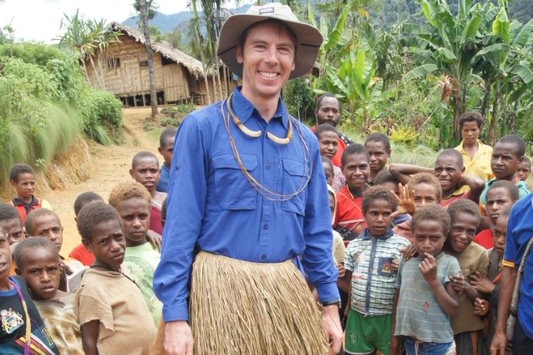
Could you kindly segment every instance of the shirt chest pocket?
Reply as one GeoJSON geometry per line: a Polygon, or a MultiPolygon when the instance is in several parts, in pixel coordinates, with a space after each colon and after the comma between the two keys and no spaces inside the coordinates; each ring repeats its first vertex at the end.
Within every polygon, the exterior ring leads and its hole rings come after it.
{"type": "Polygon", "coordinates": [[[306,171],[305,165],[301,162],[293,160],[283,159],[283,171],[282,194],[286,197],[293,195],[290,199],[284,200],[282,203],[282,209],[287,212],[296,213],[303,216],[305,212],[307,189],[305,189],[308,178],[309,171],[306,171]]]}
{"type": "MultiPolygon", "coordinates": [[[[257,208],[257,193],[247,180],[239,164],[233,155],[220,155],[213,158],[212,162],[215,187],[215,200],[220,207],[230,210],[249,210],[257,208]]],[[[253,176],[257,175],[257,160],[255,156],[251,155],[241,154],[240,156],[242,164],[245,168],[247,172],[253,176]]]]}

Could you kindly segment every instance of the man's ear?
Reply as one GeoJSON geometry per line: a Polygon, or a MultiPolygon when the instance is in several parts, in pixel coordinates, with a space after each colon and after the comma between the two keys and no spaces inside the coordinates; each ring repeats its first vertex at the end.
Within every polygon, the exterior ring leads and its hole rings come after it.
{"type": "Polygon", "coordinates": [[[239,46],[236,51],[236,59],[239,64],[242,64],[244,59],[243,57],[242,48],[239,46]]]}

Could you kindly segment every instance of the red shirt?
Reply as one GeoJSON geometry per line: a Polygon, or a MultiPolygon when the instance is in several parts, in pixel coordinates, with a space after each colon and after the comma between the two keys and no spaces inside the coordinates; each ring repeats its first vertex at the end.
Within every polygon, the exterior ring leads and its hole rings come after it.
{"type": "Polygon", "coordinates": [[[69,255],[70,258],[75,259],[79,261],[84,265],[89,266],[93,265],[95,261],[95,257],[93,253],[86,248],[83,244],[80,244],[71,251],[69,255]]]}
{"type": "Polygon", "coordinates": [[[358,234],[364,231],[367,227],[367,226],[362,209],[362,196],[354,197],[347,185],[337,192],[337,206],[334,227],[341,227],[352,230],[358,234]]]}
{"type": "Polygon", "coordinates": [[[483,230],[479,233],[478,233],[474,239],[475,240],[473,241],[482,246],[486,249],[490,249],[494,247],[494,236],[492,230],[489,228],[483,230]]]}

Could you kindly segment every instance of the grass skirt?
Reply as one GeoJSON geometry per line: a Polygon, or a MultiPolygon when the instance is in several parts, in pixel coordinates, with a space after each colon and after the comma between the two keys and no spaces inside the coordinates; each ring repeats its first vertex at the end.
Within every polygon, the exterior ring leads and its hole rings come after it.
{"type": "Polygon", "coordinates": [[[301,273],[291,260],[281,263],[255,263],[238,260],[222,256],[201,252],[197,257],[193,266],[190,305],[191,323],[194,340],[194,354],[329,354],[330,352],[322,322],[319,306],[314,299],[301,273]]]}

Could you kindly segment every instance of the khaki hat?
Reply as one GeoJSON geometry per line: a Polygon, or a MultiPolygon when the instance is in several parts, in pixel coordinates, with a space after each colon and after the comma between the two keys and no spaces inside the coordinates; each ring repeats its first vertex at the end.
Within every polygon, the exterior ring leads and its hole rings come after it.
{"type": "Polygon", "coordinates": [[[243,14],[236,14],[231,16],[226,20],[221,28],[218,45],[217,54],[233,73],[242,76],[242,64],[238,63],[236,57],[236,51],[239,45],[239,40],[243,32],[251,26],[263,21],[271,19],[277,20],[285,24],[294,32],[297,42],[296,47],[295,66],[295,70],[290,73],[290,79],[304,75],[311,70],[315,62],[323,38],[319,31],[314,27],[310,25],[299,21],[292,11],[289,6],[278,3],[271,3],[259,6],[251,6],[247,12],[243,14]]]}

